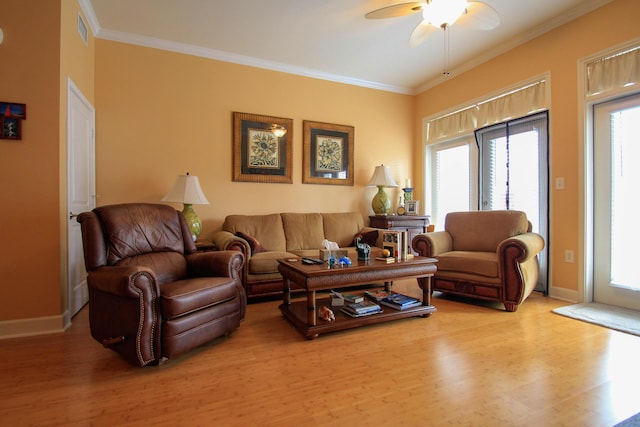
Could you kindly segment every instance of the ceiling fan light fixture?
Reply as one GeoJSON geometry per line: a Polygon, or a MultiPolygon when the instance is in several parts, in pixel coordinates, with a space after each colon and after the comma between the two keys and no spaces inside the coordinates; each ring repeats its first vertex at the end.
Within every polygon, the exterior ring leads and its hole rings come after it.
{"type": "Polygon", "coordinates": [[[452,25],[459,17],[465,13],[467,2],[466,0],[431,0],[423,10],[423,19],[438,28],[443,28],[452,25]]]}

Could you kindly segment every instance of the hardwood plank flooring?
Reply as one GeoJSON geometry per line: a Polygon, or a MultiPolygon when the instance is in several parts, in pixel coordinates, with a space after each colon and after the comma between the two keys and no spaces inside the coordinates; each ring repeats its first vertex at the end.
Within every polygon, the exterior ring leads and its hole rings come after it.
{"type": "MultiPolygon", "coordinates": [[[[188,354],[155,367],[139,368],[130,366],[116,354],[103,348],[90,337],[87,306],[75,317],[72,328],[63,334],[0,340],[0,426],[106,425],[283,426],[611,426],[640,411],[638,389],[640,382],[640,338],[550,313],[552,309],[568,303],[533,294],[515,313],[505,312],[501,306],[452,298],[436,293],[432,302],[439,310],[429,318],[414,318],[324,335],[313,341],[305,340],[279,313],[277,300],[249,304],[246,320],[230,337],[219,339],[188,354]]],[[[397,282],[393,289],[419,297],[419,290],[413,281],[397,282]]]]}

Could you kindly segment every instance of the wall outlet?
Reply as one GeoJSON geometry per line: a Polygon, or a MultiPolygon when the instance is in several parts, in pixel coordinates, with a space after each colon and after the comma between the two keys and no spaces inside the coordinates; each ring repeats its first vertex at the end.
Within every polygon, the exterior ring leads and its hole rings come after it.
{"type": "Polygon", "coordinates": [[[569,263],[573,263],[574,261],[574,251],[572,250],[565,250],[565,262],[569,263]]]}

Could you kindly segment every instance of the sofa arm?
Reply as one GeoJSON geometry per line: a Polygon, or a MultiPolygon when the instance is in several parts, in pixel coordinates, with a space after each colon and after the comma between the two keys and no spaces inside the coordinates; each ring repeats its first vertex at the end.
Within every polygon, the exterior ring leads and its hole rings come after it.
{"type": "Polygon", "coordinates": [[[544,239],[538,234],[529,232],[506,239],[499,244],[497,250],[498,266],[504,285],[504,303],[507,311],[515,311],[519,303],[531,293],[535,287],[537,283],[539,275],[539,266],[537,255],[544,247],[544,239]]]}
{"type": "Polygon", "coordinates": [[[412,247],[420,256],[429,257],[434,257],[440,254],[451,251],[453,243],[451,235],[445,231],[437,231],[439,232],[422,233],[415,236],[412,241],[412,247]]]}
{"type": "Polygon", "coordinates": [[[241,273],[244,262],[244,256],[241,252],[233,250],[222,250],[224,251],[203,252],[195,253],[187,256],[187,260],[191,276],[202,277],[212,276],[223,277],[229,277],[238,280],[241,284],[241,273]]]}
{"type": "Polygon", "coordinates": [[[139,266],[105,266],[92,271],[88,275],[87,280],[89,286],[97,290],[119,297],[138,299],[142,297],[146,303],[159,296],[159,290],[155,273],[150,268],[139,266]]]}
{"type": "Polygon", "coordinates": [[[89,313],[91,334],[95,340],[117,352],[132,363],[142,366],[159,362],[161,357],[161,346],[160,341],[162,324],[159,307],[159,289],[156,276],[149,268],[137,266],[105,266],[89,272],[87,279],[89,290],[90,309],[89,313]]]}
{"type": "Polygon", "coordinates": [[[227,250],[234,250],[242,252],[244,256],[246,265],[251,255],[251,251],[249,243],[245,240],[229,232],[225,231],[217,231],[213,236],[212,240],[218,250],[222,251],[227,250]]]}
{"type": "Polygon", "coordinates": [[[528,232],[515,236],[509,238],[503,241],[499,244],[497,249],[498,253],[504,252],[507,247],[516,246],[520,248],[521,254],[518,258],[518,262],[522,263],[527,261],[534,257],[544,249],[545,243],[543,238],[538,234],[532,232],[528,232]]]}

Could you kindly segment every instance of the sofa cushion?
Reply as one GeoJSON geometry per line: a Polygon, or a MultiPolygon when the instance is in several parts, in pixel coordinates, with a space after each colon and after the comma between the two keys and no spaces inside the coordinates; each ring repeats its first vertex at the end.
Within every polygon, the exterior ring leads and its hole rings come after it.
{"type": "Polygon", "coordinates": [[[240,231],[239,231],[235,234],[239,237],[247,241],[250,247],[252,255],[253,254],[263,252],[265,251],[265,249],[259,241],[254,237],[240,231]]]}
{"type": "Polygon", "coordinates": [[[160,289],[161,296],[160,301],[162,317],[166,319],[172,319],[206,307],[218,304],[225,301],[231,300],[237,296],[237,286],[234,279],[227,277],[203,277],[199,278],[192,278],[173,282],[162,285],[160,289]]]}
{"type": "Polygon", "coordinates": [[[282,220],[280,214],[269,214],[267,215],[230,215],[226,217],[222,229],[235,235],[239,231],[258,240],[267,251],[286,251],[286,243],[282,220]]]}
{"type": "Polygon", "coordinates": [[[447,214],[445,221],[445,230],[453,237],[453,251],[472,251],[495,252],[499,243],[505,239],[527,232],[528,226],[528,221],[524,212],[518,211],[485,211],[455,212],[447,214]]]}
{"type": "Polygon", "coordinates": [[[295,258],[297,255],[284,251],[266,251],[268,252],[257,253],[250,258],[248,264],[248,274],[257,274],[278,273],[278,259],[295,258]]]}
{"type": "Polygon", "coordinates": [[[322,242],[325,238],[322,217],[319,213],[282,213],[282,219],[286,241],[286,251],[305,249],[321,248],[322,242]]]}
{"type": "Polygon", "coordinates": [[[437,266],[437,272],[442,273],[448,271],[454,271],[460,273],[465,273],[490,277],[498,277],[498,260],[496,252],[479,252],[457,251],[443,253],[437,256],[438,261],[437,266]]]}
{"type": "Polygon", "coordinates": [[[364,227],[364,221],[361,214],[357,212],[343,212],[341,213],[325,213],[321,214],[323,219],[324,235],[329,241],[336,242],[341,248],[344,247],[352,246],[354,238],[364,227]]]}

